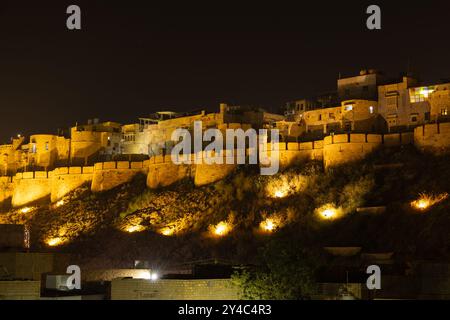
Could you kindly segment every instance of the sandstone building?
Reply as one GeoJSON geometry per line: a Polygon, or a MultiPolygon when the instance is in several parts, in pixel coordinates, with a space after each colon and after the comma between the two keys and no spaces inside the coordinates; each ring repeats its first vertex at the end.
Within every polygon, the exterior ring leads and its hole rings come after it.
{"type": "Polygon", "coordinates": [[[49,198],[53,203],[84,183],[90,183],[93,191],[104,191],[131,180],[138,172],[147,175],[147,185],[151,188],[166,186],[185,178],[192,178],[196,185],[204,185],[221,179],[235,169],[235,164],[204,164],[176,165],[171,160],[170,151],[177,142],[172,139],[173,130],[180,128],[193,132],[195,121],[202,121],[202,129],[216,128],[224,132],[228,129],[279,129],[281,141],[273,146],[279,153],[281,168],[303,161],[315,160],[322,161],[326,168],[361,159],[376,149],[413,144],[420,150],[437,154],[450,151],[450,82],[422,85],[414,78],[407,76],[391,81],[375,71],[367,71],[355,77],[338,79],[338,92],[320,95],[313,99],[301,99],[288,104],[284,115],[269,113],[258,107],[221,104],[218,112],[209,113],[203,110],[186,113],[178,113],[167,111],[158,112],[131,124],[90,120],[85,124],[72,127],[69,136],[54,134],[34,134],[27,139],[19,134],[8,144],[0,145],[0,204],[9,199],[14,207],[22,206],[37,200],[49,198]]]}

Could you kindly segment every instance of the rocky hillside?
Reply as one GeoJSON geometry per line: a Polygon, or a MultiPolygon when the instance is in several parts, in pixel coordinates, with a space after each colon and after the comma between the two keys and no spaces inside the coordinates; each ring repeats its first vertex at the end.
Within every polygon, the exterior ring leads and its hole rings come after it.
{"type": "Polygon", "coordinates": [[[219,258],[244,263],[255,263],[256,250],[269,240],[281,235],[294,235],[299,246],[353,245],[364,247],[366,251],[377,250],[393,250],[400,254],[422,257],[431,256],[450,257],[450,223],[449,200],[443,195],[450,190],[449,156],[437,158],[418,154],[414,149],[402,148],[381,151],[363,162],[325,171],[319,162],[291,168],[274,176],[260,176],[256,167],[243,166],[225,180],[198,189],[188,180],[167,188],[152,191],[145,187],[145,177],[138,177],[130,183],[104,193],[94,194],[87,187],[81,187],[56,204],[33,206],[7,211],[0,214],[0,223],[26,224],[31,232],[31,249],[73,253],[85,265],[100,267],[130,267],[134,260],[141,259],[152,261],[154,269],[202,259],[219,258]],[[437,197],[435,203],[428,198],[429,205],[425,208],[411,207],[411,202],[418,199],[421,193],[437,197]],[[368,206],[386,206],[385,212],[362,212],[356,208],[368,206]]]}

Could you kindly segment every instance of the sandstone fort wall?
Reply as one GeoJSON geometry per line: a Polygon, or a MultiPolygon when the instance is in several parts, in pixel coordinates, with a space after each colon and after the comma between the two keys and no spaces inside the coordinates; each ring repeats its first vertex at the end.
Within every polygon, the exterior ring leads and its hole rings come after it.
{"type": "MultiPolygon", "coordinates": [[[[95,192],[106,191],[130,181],[135,176],[140,173],[147,175],[147,187],[152,188],[165,187],[183,179],[192,179],[197,186],[205,185],[223,179],[237,168],[238,164],[227,164],[224,156],[224,164],[185,164],[177,165],[173,163],[170,155],[159,155],[145,161],[139,162],[117,161],[96,163],[93,167],[61,167],[49,172],[42,171],[18,173],[15,177],[0,177],[0,203],[10,198],[14,207],[23,206],[41,199],[50,199],[53,203],[85,183],[91,183],[91,190],[95,192]]],[[[280,169],[311,160],[323,161],[325,168],[336,166],[360,160],[366,157],[376,149],[400,146],[414,143],[419,150],[439,154],[450,150],[450,122],[439,124],[430,124],[418,127],[413,132],[389,134],[341,134],[328,136],[321,140],[309,142],[281,142],[274,146],[274,150],[279,151],[280,169]]],[[[248,161],[248,157],[254,150],[246,149],[245,153],[248,161]]],[[[267,152],[269,157],[271,146],[269,142],[267,152]]],[[[204,157],[204,152],[198,156],[204,157]]],[[[195,155],[190,155],[192,161],[195,155]]]]}

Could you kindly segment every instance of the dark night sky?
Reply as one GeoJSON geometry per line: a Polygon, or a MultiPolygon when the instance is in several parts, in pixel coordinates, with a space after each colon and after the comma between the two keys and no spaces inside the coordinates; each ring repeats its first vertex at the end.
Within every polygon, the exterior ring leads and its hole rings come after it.
{"type": "Polygon", "coordinates": [[[450,77],[450,1],[392,1],[380,4],[382,11],[382,31],[368,31],[365,26],[367,1],[318,1],[308,5],[299,0],[296,5],[259,4],[244,6],[228,2],[211,1],[207,8],[189,0],[189,6],[172,3],[163,7],[154,5],[152,1],[141,2],[135,1],[31,1],[3,0],[0,4],[0,141],[5,142],[16,133],[54,133],[58,127],[64,128],[93,117],[125,123],[158,110],[186,111],[199,108],[217,110],[219,102],[259,105],[273,111],[289,100],[335,89],[337,74],[354,75],[362,68],[376,68],[394,76],[406,70],[409,58],[412,67],[426,82],[450,77]],[[82,8],[82,31],[66,30],[66,7],[75,3],[82,8]]]}

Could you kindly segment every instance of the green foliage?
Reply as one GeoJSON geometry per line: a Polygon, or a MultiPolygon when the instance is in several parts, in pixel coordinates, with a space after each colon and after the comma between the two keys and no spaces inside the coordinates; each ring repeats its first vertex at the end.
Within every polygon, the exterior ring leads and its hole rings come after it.
{"type": "Polygon", "coordinates": [[[253,269],[249,269],[234,273],[232,278],[235,285],[239,286],[242,290],[242,299],[283,300],[307,299],[316,292],[315,271],[320,265],[320,259],[313,252],[299,246],[290,239],[277,239],[270,242],[259,251],[259,266],[253,269]]]}

